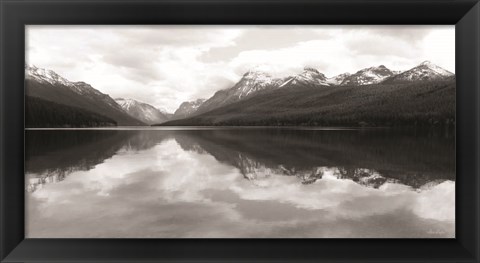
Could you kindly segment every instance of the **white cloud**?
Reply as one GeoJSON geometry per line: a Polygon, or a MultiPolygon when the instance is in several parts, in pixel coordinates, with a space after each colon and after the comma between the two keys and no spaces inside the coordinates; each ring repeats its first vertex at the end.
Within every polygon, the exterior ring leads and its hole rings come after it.
{"type": "Polygon", "coordinates": [[[454,28],[444,27],[437,30],[430,32],[426,37],[422,47],[425,53],[425,57],[437,64],[452,72],[455,72],[455,33],[454,28]]]}
{"type": "Polygon", "coordinates": [[[50,69],[73,81],[84,81],[103,92],[115,97],[130,97],[174,112],[182,101],[209,97],[217,90],[229,87],[248,69],[255,68],[281,76],[296,73],[306,65],[316,67],[328,77],[346,72],[354,72],[365,67],[384,65],[392,69],[406,70],[427,59],[454,72],[455,51],[454,26],[28,26],[26,31],[27,47],[27,63],[50,69]]]}

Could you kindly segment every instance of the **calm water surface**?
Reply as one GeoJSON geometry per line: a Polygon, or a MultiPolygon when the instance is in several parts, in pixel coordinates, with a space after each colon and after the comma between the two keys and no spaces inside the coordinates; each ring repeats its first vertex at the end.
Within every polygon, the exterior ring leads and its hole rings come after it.
{"type": "Polygon", "coordinates": [[[26,130],[26,233],[28,238],[47,237],[118,238],[209,237],[409,237],[454,237],[455,209],[455,147],[453,134],[446,131],[348,130],[282,129],[181,129],[170,128],[145,130],[26,130]]]}

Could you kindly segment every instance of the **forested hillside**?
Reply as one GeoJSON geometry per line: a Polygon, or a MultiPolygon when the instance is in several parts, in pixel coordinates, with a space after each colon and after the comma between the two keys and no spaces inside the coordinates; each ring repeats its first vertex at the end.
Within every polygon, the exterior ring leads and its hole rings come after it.
{"type": "Polygon", "coordinates": [[[292,89],[282,88],[265,94],[261,94],[210,111],[190,118],[168,122],[161,125],[216,125],[237,126],[246,125],[256,126],[271,125],[288,126],[293,125],[326,126],[394,126],[453,125],[455,121],[455,80],[435,81],[417,82],[405,84],[381,84],[358,86],[339,86],[315,88],[308,87],[292,89]]]}
{"type": "Polygon", "coordinates": [[[26,96],[25,99],[25,126],[28,128],[39,128],[46,127],[50,128],[55,127],[88,127],[111,126],[116,126],[117,124],[114,120],[96,113],[79,108],[65,105],[49,101],[34,97],[26,96]]]}

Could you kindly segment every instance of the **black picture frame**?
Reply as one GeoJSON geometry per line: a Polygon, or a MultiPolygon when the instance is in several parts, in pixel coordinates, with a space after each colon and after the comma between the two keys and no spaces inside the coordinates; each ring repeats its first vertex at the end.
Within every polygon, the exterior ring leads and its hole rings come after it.
{"type": "Polygon", "coordinates": [[[316,0],[283,0],[233,0],[229,1],[213,0],[138,0],[0,0],[1,31],[0,35],[1,69],[0,167],[1,205],[0,224],[0,258],[2,262],[129,262],[323,262],[480,262],[479,239],[479,213],[480,187],[479,183],[480,85],[480,6],[479,1],[469,0],[386,1],[382,0],[316,0]],[[24,239],[24,100],[25,26],[31,24],[234,24],[456,24],[456,77],[457,81],[456,174],[456,238],[452,239],[24,239]]]}

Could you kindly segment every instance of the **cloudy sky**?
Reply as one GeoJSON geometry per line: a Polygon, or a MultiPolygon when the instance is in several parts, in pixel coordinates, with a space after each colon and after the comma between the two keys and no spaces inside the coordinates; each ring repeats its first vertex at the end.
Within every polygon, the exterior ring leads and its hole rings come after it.
{"type": "Polygon", "coordinates": [[[305,66],[314,67],[329,77],[346,72],[353,73],[365,67],[384,65],[393,70],[406,70],[426,60],[430,61],[450,71],[455,73],[455,26],[26,26],[26,63],[53,70],[71,81],[83,81],[114,98],[122,97],[136,99],[173,112],[184,101],[210,97],[215,91],[229,87],[239,80],[242,74],[251,69],[265,71],[277,77],[300,73],[305,66]]]}

